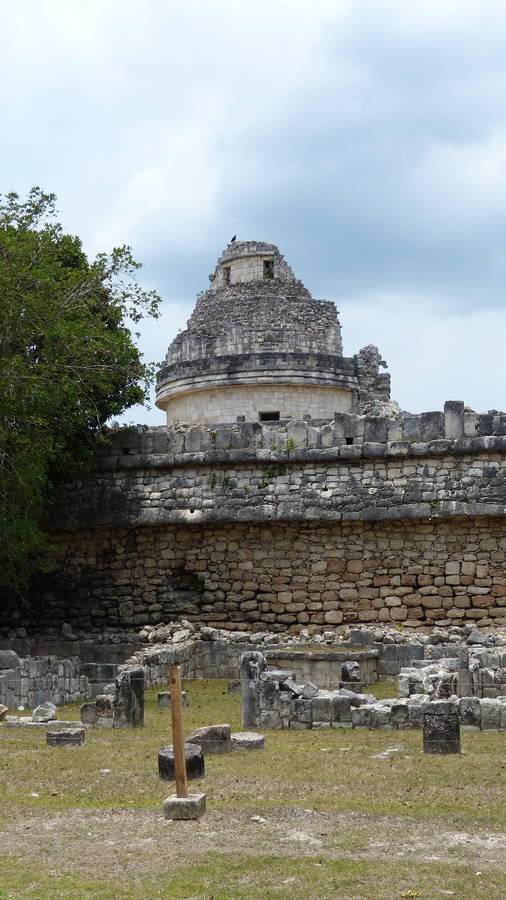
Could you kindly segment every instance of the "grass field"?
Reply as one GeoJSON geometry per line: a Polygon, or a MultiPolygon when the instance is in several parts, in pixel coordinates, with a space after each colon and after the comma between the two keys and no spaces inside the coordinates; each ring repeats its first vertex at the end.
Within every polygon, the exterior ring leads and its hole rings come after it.
{"type": "MultiPolygon", "coordinates": [[[[266,733],[266,750],[207,757],[205,779],[190,783],[191,789],[207,793],[207,814],[198,822],[172,822],[162,819],[162,800],[173,791],[172,783],[161,781],[157,773],[157,750],[170,741],[170,711],[157,708],[155,692],[146,693],[146,726],[140,731],[87,731],[85,747],[51,748],[45,745],[45,730],[0,728],[0,900],[46,900],[56,898],[82,898],[88,900],[149,900],[160,898],[219,900],[283,898],[343,898],[489,898],[506,900],[506,733],[464,733],[461,756],[438,757],[422,755],[420,731],[355,731],[346,729],[266,733]]],[[[228,693],[226,682],[187,682],[190,706],[185,712],[185,732],[204,724],[229,722],[233,730],[240,730],[240,697],[228,693]]],[[[66,707],[59,717],[78,718],[78,707],[66,707]]],[[[391,692],[389,685],[380,685],[382,696],[391,692]]]]}

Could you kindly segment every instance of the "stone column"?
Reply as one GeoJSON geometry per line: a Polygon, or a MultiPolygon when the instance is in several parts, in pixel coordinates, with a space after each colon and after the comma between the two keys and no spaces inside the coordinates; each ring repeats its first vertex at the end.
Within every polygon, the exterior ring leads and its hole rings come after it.
{"type": "Polygon", "coordinates": [[[473,695],[472,680],[469,665],[469,651],[465,648],[459,648],[459,659],[458,682],[458,697],[469,697],[473,695]]]}
{"type": "Polygon", "coordinates": [[[142,667],[135,667],[120,667],[116,680],[116,690],[113,708],[113,728],[143,727],[144,722],[144,671],[142,667]]]}
{"type": "Polygon", "coordinates": [[[423,752],[430,754],[443,754],[460,753],[460,729],[458,708],[453,702],[445,701],[434,701],[429,704],[429,708],[423,715],[423,752]]]}
{"type": "Polygon", "coordinates": [[[266,663],[264,655],[257,651],[251,651],[243,654],[241,658],[240,673],[241,689],[242,711],[242,724],[244,729],[258,726],[259,722],[259,681],[261,672],[266,668],[266,663]]]}
{"type": "Polygon", "coordinates": [[[464,403],[461,401],[446,401],[444,405],[445,438],[451,440],[461,438],[464,432],[464,403]]]}

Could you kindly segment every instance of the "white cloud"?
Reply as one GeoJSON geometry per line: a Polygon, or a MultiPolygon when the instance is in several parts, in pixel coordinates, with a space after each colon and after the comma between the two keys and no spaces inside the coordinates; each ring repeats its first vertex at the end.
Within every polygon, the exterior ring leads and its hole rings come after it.
{"type": "Polygon", "coordinates": [[[433,296],[393,293],[388,295],[375,293],[357,300],[340,300],[345,355],[352,355],[368,343],[377,343],[391,375],[392,395],[404,409],[414,412],[442,409],[446,400],[463,400],[465,404],[480,412],[493,408],[506,409],[506,382],[504,374],[504,337],[506,333],[506,309],[495,311],[478,309],[465,315],[441,313],[442,302],[433,296]]]}
{"type": "MultiPolygon", "coordinates": [[[[329,297],[354,296],[343,310],[343,327],[350,353],[369,341],[378,343],[391,364],[394,387],[401,384],[405,406],[438,405],[462,383],[466,402],[481,408],[501,405],[502,381],[494,360],[502,358],[498,337],[504,333],[506,190],[505,62],[506,6],[498,0],[312,0],[258,0],[254,7],[228,0],[27,0],[4,4],[0,48],[0,100],[3,109],[2,190],[24,190],[34,183],[57,193],[65,227],[82,236],[88,252],[127,242],[148,262],[144,277],[167,296],[185,298],[185,316],[229,234],[276,241],[316,295],[327,284],[329,297]],[[421,337],[431,360],[423,374],[421,337]],[[469,358],[479,359],[470,384],[469,358]],[[368,333],[361,339],[357,330],[362,321],[368,333]],[[481,374],[494,365],[493,376],[481,374]]],[[[142,332],[147,358],[160,358],[183,321],[177,303],[162,324],[142,332]]]]}
{"type": "Polygon", "coordinates": [[[418,211],[425,215],[427,226],[440,236],[476,231],[477,224],[490,223],[497,218],[503,221],[506,217],[506,132],[490,136],[486,141],[460,144],[450,144],[434,143],[419,166],[413,170],[412,177],[418,211]]]}

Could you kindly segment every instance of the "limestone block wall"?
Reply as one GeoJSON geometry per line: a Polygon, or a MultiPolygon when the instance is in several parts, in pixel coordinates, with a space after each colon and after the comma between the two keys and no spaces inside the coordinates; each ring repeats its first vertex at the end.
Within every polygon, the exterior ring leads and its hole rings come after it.
{"type": "MultiPolygon", "coordinates": [[[[197,361],[202,370],[202,362],[206,361],[206,367],[219,357],[234,357],[249,356],[260,353],[264,355],[264,364],[266,369],[278,362],[276,357],[270,358],[273,353],[296,353],[305,354],[304,362],[308,363],[307,354],[327,354],[338,360],[342,353],[341,329],[338,323],[331,324],[326,321],[322,333],[309,330],[309,325],[305,322],[299,324],[256,327],[252,321],[250,331],[232,322],[219,335],[210,335],[200,332],[186,331],[179,333],[168,349],[165,362],[169,367],[186,362],[197,361]]],[[[162,369],[158,380],[163,380],[170,373],[162,369]]]]}
{"type": "Polygon", "coordinates": [[[32,624],[34,620],[75,623],[83,628],[151,623],[182,617],[235,629],[300,630],[305,624],[330,625],[352,622],[396,622],[406,627],[471,620],[479,625],[506,624],[506,415],[465,413],[463,404],[449,403],[442,412],[392,418],[341,414],[325,425],[299,421],[276,425],[245,424],[124,431],[112,435],[111,444],[101,450],[92,472],[83,482],[65,487],[49,521],[57,548],[54,571],[38,578],[25,611],[15,599],[4,598],[0,620],[4,629],[32,624]]]}
{"type": "Polygon", "coordinates": [[[214,273],[210,278],[212,288],[220,287],[226,284],[228,279],[230,284],[260,280],[264,280],[264,261],[269,261],[272,266],[271,276],[277,278],[290,281],[295,281],[293,273],[276,246],[264,242],[240,242],[230,243],[221,255],[214,273]],[[225,269],[229,270],[228,275],[225,269]]]}
{"type": "Polygon", "coordinates": [[[342,666],[345,661],[357,661],[360,665],[361,684],[369,684],[378,681],[378,660],[379,654],[377,650],[358,652],[350,650],[319,650],[307,651],[294,649],[281,651],[271,650],[264,653],[270,668],[288,669],[294,673],[296,681],[303,683],[310,682],[322,688],[337,688],[342,680],[342,666]]]}
{"type": "Polygon", "coordinates": [[[20,706],[33,708],[49,699],[57,705],[79,701],[87,698],[89,689],[87,677],[82,674],[79,657],[60,659],[56,657],[20,658],[12,651],[0,652],[0,703],[15,711],[20,706]]]}
{"type": "MultiPolygon", "coordinates": [[[[55,572],[40,579],[31,594],[31,621],[70,622],[81,628],[152,623],[183,617],[191,621],[242,630],[300,630],[305,624],[333,625],[356,622],[388,622],[411,628],[426,624],[460,624],[471,620],[479,626],[506,625],[506,536],[502,517],[460,517],[448,519],[360,522],[226,523],[204,526],[167,525],[136,527],[125,526],[87,527],[53,534],[59,548],[55,572]]],[[[2,622],[6,628],[24,624],[28,614],[4,605],[2,622]]]]}
{"type": "Polygon", "coordinates": [[[333,418],[336,412],[350,412],[352,405],[352,392],[341,388],[284,384],[280,383],[265,385],[254,382],[248,385],[227,386],[220,388],[209,388],[176,394],[166,401],[167,423],[188,422],[219,423],[223,421],[233,421],[239,416],[244,416],[247,421],[258,421],[261,412],[276,411],[280,419],[302,419],[305,414],[309,414],[318,419],[333,418]]]}

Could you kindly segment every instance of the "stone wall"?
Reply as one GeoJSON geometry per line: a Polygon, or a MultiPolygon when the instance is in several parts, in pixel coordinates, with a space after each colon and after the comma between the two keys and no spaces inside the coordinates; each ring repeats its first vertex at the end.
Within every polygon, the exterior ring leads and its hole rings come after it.
{"type": "Polygon", "coordinates": [[[277,412],[280,419],[301,419],[310,409],[315,418],[333,418],[335,411],[346,412],[350,410],[352,396],[350,391],[334,387],[310,386],[279,383],[279,374],[276,383],[272,385],[258,383],[210,388],[182,392],[171,397],[170,404],[166,406],[168,424],[179,422],[192,422],[219,423],[223,421],[233,421],[239,416],[244,416],[247,421],[257,421],[261,412],[277,412]]]}
{"type": "MultiPolygon", "coordinates": [[[[53,534],[60,549],[55,573],[40,580],[32,595],[31,619],[57,622],[70,621],[81,628],[166,622],[177,616],[234,629],[300,630],[305,624],[335,624],[355,622],[389,622],[412,628],[425,624],[458,624],[471,620],[480,626],[506,624],[506,538],[503,518],[499,516],[361,523],[269,523],[219,524],[200,527],[166,525],[138,527],[116,526],[88,528],[53,534]]],[[[29,615],[4,606],[4,624],[11,627],[23,624],[29,615]]]]}
{"type": "Polygon", "coordinates": [[[276,246],[268,243],[255,241],[231,242],[223,252],[219,260],[214,273],[210,276],[211,288],[222,287],[226,282],[225,268],[229,269],[228,277],[231,284],[255,280],[262,280],[265,276],[263,261],[270,261],[272,268],[270,276],[287,281],[296,281],[293,272],[276,246]]]}
{"type": "Polygon", "coordinates": [[[0,703],[15,711],[20,706],[33,708],[49,699],[57,705],[66,703],[79,702],[87,697],[89,688],[88,679],[82,674],[80,661],[78,657],[62,659],[52,656],[37,658],[19,658],[14,651],[0,651],[0,703]]]}
{"type": "Polygon", "coordinates": [[[506,698],[453,697],[446,701],[432,698],[429,694],[415,694],[407,697],[378,700],[372,695],[357,693],[342,688],[334,691],[321,689],[310,683],[296,684],[294,671],[289,667],[282,669],[272,669],[260,652],[246,653],[241,664],[241,684],[243,728],[307,730],[317,728],[391,729],[422,728],[424,713],[435,710],[446,713],[455,712],[461,727],[466,730],[506,731],[506,698]]]}
{"type": "Polygon", "coordinates": [[[27,611],[5,598],[1,621],[4,628],[31,625],[38,620],[74,623],[82,628],[155,623],[179,616],[236,629],[300,630],[304,625],[376,621],[398,623],[406,627],[471,620],[482,626],[506,623],[506,416],[465,413],[462,404],[448,403],[443,412],[390,418],[341,414],[325,425],[298,421],[280,425],[240,424],[215,429],[203,426],[112,432],[110,445],[102,448],[88,479],[63,490],[57,508],[51,513],[50,524],[57,547],[54,572],[37,580],[27,611]]]}

